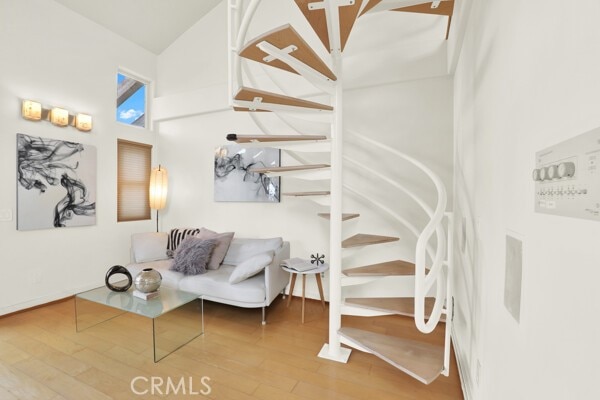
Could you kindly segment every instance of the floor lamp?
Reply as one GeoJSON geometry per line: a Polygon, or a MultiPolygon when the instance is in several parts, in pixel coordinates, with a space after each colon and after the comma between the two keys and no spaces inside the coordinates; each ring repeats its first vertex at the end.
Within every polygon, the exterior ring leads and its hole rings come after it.
{"type": "Polygon", "coordinates": [[[150,208],[156,210],[156,215],[157,233],[159,230],[158,211],[162,209],[166,206],[168,183],[168,174],[167,170],[159,165],[159,167],[152,169],[151,173],[149,191],[149,198],[150,208]]]}

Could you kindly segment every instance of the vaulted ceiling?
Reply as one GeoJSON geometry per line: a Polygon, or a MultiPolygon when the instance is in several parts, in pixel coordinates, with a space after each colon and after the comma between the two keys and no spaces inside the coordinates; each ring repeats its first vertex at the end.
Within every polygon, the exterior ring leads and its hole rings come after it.
{"type": "Polygon", "coordinates": [[[67,0],[54,0],[57,2],[155,54],[160,54],[175,40],[218,4],[222,0],[67,0]]]}

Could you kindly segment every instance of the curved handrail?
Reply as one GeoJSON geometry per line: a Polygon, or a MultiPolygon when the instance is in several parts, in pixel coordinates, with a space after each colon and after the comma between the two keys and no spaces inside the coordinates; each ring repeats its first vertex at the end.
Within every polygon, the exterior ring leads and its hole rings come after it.
{"type": "Polygon", "coordinates": [[[407,195],[421,207],[429,217],[432,217],[433,211],[429,205],[412,191],[405,186],[392,179],[387,177],[381,173],[353,159],[348,156],[343,156],[344,160],[349,162],[355,165],[368,172],[373,176],[375,176],[392,186],[393,186],[407,195]]]}
{"type": "MultiPolygon", "coordinates": [[[[394,187],[408,195],[411,198],[419,205],[423,208],[427,215],[431,218],[433,211],[422,199],[409,189],[397,182],[389,178],[377,171],[347,156],[343,156],[344,160],[368,172],[373,176],[378,178],[388,184],[394,187]]],[[[378,208],[382,209],[390,214],[400,222],[406,226],[403,219],[397,218],[395,213],[391,213],[383,206],[378,208]]],[[[432,247],[428,244],[427,249],[428,256],[433,260],[435,259],[434,253],[432,247]]],[[[416,227],[410,231],[418,238],[421,232],[416,227]]],[[[344,184],[345,189],[352,190],[351,186],[344,184]]],[[[368,200],[372,203],[378,205],[379,203],[369,198],[368,200]]],[[[443,230],[438,232],[438,239],[443,230]]],[[[368,197],[362,196],[366,199],[368,197]]],[[[437,228],[441,230],[441,227],[437,228]]]]}
{"type": "Polygon", "coordinates": [[[434,212],[429,222],[418,237],[416,248],[415,267],[415,323],[420,332],[431,333],[441,318],[445,297],[445,286],[438,283],[435,303],[430,317],[426,323],[424,304],[426,294],[435,282],[439,275],[443,264],[443,259],[446,252],[446,245],[445,234],[439,228],[442,224],[447,202],[447,195],[445,187],[441,179],[428,167],[414,158],[399,151],[351,130],[346,130],[353,136],[380,149],[393,154],[413,164],[427,175],[434,184],[438,194],[438,201],[434,212]],[[427,245],[433,233],[438,233],[437,252],[429,273],[426,270],[427,245]]]}
{"type": "MultiPolygon", "coordinates": [[[[243,46],[245,42],[250,23],[257,9],[260,4],[261,0],[251,0],[245,12],[240,24],[239,28],[237,32],[236,49],[239,51],[243,46]]],[[[239,86],[243,86],[243,78],[241,68],[241,57],[234,57],[235,62],[234,65],[235,76],[239,86]]],[[[238,7],[243,8],[243,4],[239,4],[238,7]]]]}
{"type": "MultiPolygon", "coordinates": [[[[391,216],[403,225],[418,239],[420,232],[414,225],[404,218],[400,216],[393,211],[389,208],[384,205],[371,197],[364,194],[360,192],[345,183],[343,186],[344,189],[352,194],[365,200],[371,205],[373,205],[385,212],[391,216]]],[[[428,246],[427,251],[429,256],[433,259],[433,248],[430,246],[428,246]]]]}

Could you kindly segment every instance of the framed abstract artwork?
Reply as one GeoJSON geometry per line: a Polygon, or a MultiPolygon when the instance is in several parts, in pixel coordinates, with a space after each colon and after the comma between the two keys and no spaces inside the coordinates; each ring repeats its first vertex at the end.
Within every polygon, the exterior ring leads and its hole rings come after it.
{"type": "Polygon", "coordinates": [[[280,150],[273,148],[264,148],[244,147],[240,145],[227,145],[219,147],[215,150],[214,169],[214,200],[218,202],[270,202],[275,203],[280,201],[280,177],[270,177],[262,173],[252,171],[253,168],[280,167],[280,150]]]}
{"type": "Polygon", "coordinates": [[[59,140],[31,136],[17,133],[17,230],[29,230],[94,225],[96,221],[96,182],[97,152],[94,146],[59,140]]]}

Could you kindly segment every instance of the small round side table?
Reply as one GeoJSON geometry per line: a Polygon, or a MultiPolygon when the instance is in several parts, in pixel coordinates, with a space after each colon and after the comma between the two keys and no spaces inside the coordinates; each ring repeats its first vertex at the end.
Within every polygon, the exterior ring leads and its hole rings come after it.
{"type": "Polygon", "coordinates": [[[327,271],[329,268],[329,264],[325,263],[316,268],[310,270],[304,271],[299,271],[282,266],[281,268],[285,271],[291,273],[291,282],[290,286],[288,302],[287,306],[290,306],[297,276],[302,274],[302,323],[304,323],[305,307],[305,294],[306,276],[310,274],[316,275],[315,276],[319,292],[322,306],[325,311],[325,305],[323,289],[321,277],[321,273],[327,271]]]}

